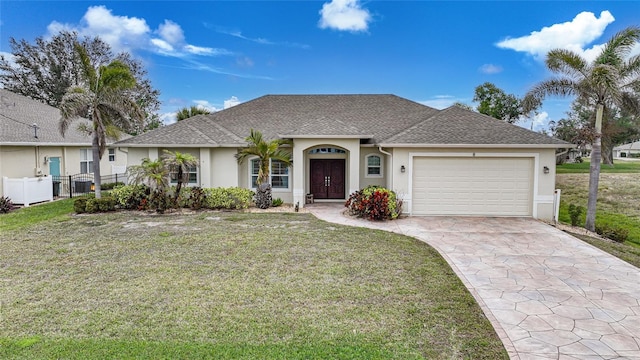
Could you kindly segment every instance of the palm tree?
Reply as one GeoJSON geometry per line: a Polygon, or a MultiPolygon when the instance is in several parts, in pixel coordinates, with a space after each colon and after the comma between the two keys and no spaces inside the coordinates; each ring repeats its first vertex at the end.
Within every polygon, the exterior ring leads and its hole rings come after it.
{"type": "Polygon", "coordinates": [[[276,139],[269,141],[264,140],[261,132],[251,129],[250,135],[245,140],[249,145],[241,150],[236,156],[239,163],[243,163],[248,157],[256,157],[259,162],[259,170],[257,179],[256,206],[263,209],[270,207],[272,203],[270,179],[270,164],[272,160],[283,162],[287,166],[291,166],[292,162],[290,151],[281,148],[282,145],[292,145],[291,141],[287,139],[276,139]]]}
{"type": "Polygon", "coordinates": [[[61,117],[59,126],[60,133],[64,136],[73,122],[84,117],[89,119],[90,124],[81,125],[80,129],[92,135],[93,172],[96,198],[101,198],[101,180],[100,161],[106,148],[107,138],[118,139],[122,129],[130,129],[135,122],[144,122],[144,114],[129,92],[136,86],[135,78],[128,67],[119,60],[94,68],[85,48],[76,42],[75,48],[82,63],[84,86],[71,86],[65,94],[60,104],[61,117]]]}
{"type": "Polygon", "coordinates": [[[192,106],[189,108],[185,107],[179,110],[176,115],[177,119],[177,121],[179,121],[198,115],[206,115],[211,113],[210,111],[204,108],[196,106],[192,106]]]}
{"type": "Polygon", "coordinates": [[[144,158],[141,163],[141,165],[136,165],[128,167],[128,171],[133,183],[146,185],[153,190],[159,190],[164,191],[169,185],[168,178],[169,172],[165,164],[161,159],[151,160],[148,158],[144,158]]]}
{"type": "Polygon", "coordinates": [[[565,96],[575,95],[582,103],[595,109],[594,139],[592,145],[589,186],[589,190],[585,228],[591,231],[595,231],[595,221],[597,194],[601,162],[601,137],[603,114],[606,108],[615,107],[629,111],[633,114],[640,114],[640,55],[629,57],[630,50],[640,39],[640,27],[629,27],[614,35],[604,46],[600,54],[590,63],[581,55],[569,50],[557,49],[550,51],[547,55],[546,64],[549,70],[560,76],[542,82],[534,86],[525,96],[524,107],[526,112],[548,95],[565,96]]]}
{"type": "Polygon", "coordinates": [[[177,151],[173,152],[164,149],[163,161],[170,172],[175,170],[177,183],[175,195],[176,202],[183,184],[184,183],[188,183],[189,177],[189,169],[199,165],[199,160],[189,153],[182,153],[177,151]]]}

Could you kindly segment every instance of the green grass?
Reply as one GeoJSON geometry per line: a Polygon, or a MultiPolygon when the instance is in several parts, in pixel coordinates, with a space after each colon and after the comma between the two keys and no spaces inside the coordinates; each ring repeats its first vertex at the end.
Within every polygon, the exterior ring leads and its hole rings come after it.
{"type": "Polygon", "coordinates": [[[34,355],[40,358],[53,359],[144,359],[295,359],[329,359],[336,358],[349,359],[394,358],[394,353],[386,352],[377,345],[358,342],[339,343],[335,342],[324,344],[319,343],[278,345],[279,344],[249,345],[184,342],[130,341],[106,339],[53,339],[28,338],[16,341],[0,339],[0,355],[4,359],[10,358],[19,359],[34,359],[34,355]]]}
{"type": "MultiPolygon", "coordinates": [[[[605,224],[615,227],[621,227],[629,230],[629,238],[627,243],[640,246],[640,202],[637,201],[640,196],[640,183],[638,179],[638,174],[632,173],[627,174],[621,173],[604,173],[600,175],[596,219],[596,225],[605,224]]],[[[570,223],[568,209],[569,203],[578,206],[583,206],[586,210],[588,193],[588,183],[589,173],[585,174],[558,174],[556,178],[556,186],[562,190],[559,220],[565,223],[570,223]]],[[[585,215],[584,213],[579,224],[584,226],[585,215]]]]}
{"type": "Polygon", "coordinates": [[[308,214],[271,213],[205,212],[188,215],[119,212],[115,213],[74,216],[61,215],[20,227],[0,230],[3,248],[0,259],[2,266],[0,328],[0,358],[31,359],[67,358],[72,359],[132,358],[299,359],[413,359],[466,358],[507,359],[506,351],[481,309],[452,270],[434,249],[416,239],[386,232],[325,223],[308,214]]]}
{"type": "Polygon", "coordinates": [[[51,221],[65,221],[69,219],[69,215],[73,210],[73,203],[74,199],[64,199],[30,206],[17,209],[5,214],[0,214],[0,231],[18,230],[23,229],[35,224],[51,221]]]}
{"type": "MultiPolygon", "coordinates": [[[[601,165],[601,173],[640,173],[640,161],[624,161],[620,160],[614,162],[614,165],[601,165]]],[[[556,174],[581,173],[590,173],[590,162],[587,160],[581,163],[568,163],[556,166],[556,174]]]]}

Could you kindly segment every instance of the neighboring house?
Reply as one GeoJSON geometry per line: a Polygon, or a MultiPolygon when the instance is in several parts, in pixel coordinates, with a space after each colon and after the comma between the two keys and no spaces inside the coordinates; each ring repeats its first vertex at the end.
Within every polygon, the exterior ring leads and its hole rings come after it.
{"type": "MultiPolygon", "coordinates": [[[[90,173],[93,165],[91,144],[93,139],[88,135],[77,131],[78,122],[74,122],[63,138],[59,131],[60,113],[58,109],[21,95],[0,88],[0,177],[18,178],[54,175],[72,175],[80,173],[90,173]]],[[[126,153],[119,148],[109,147],[105,153],[101,162],[102,175],[108,175],[123,171],[127,165],[126,153]]],[[[0,180],[0,196],[4,196],[2,185],[0,180]]]]}
{"type": "Polygon", "coordinates": [[[292,140],[293,167],[287,168],[275,162],[271,166],[273,197],[304,206],[307,194],[312,194],[315,200],[344,201],[350,193],[369,185],[379,185],[395,190],[404,203],[403,212],[414,215],[454,215],[527,216],[552,219],[555,181],[555,149],[572,146],[565,142],[454,106],[441,111],[392,95],[268,95],[213,114],[196,116],[117,143],[121,147],[129,147],[129,165],[138,165],[145,156],[152,159],[160,157],[165,149],[191,153],[200,160],[200,167],[192,171],[190,184],[205,187],[232,187],[254,188],[259,164],[254,159],[238,165],[235,156],[252,129],[261,131],[266,139],[283,138],[292,140]]]}
{"type": "Polygon", "coordinates": [[[613,152],[615,158],[623,158],[640,157],[640,140],[635,142],[629,143],[614,147],[613,152]]]}

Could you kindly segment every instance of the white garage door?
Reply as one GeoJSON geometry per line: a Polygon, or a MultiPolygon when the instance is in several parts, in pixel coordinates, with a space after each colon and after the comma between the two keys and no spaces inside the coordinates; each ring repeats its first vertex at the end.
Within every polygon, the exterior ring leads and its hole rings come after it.
{"type": "Polygon", "coordinates": [[[499,216],[532,216],[533,158],[469,158],[415,157],[412,170],[412,215],[476,215],[499,216]]]}

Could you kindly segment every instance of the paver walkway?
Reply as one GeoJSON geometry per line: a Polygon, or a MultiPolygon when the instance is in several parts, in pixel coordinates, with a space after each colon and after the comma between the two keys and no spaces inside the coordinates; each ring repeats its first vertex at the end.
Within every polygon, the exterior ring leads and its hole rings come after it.
{"type": "Polygon", "coordinates": [[[496,330],[512,359],[640,359],[640,270],[625,262],[546,224],[532,219],[517,218],[410,217],[393,221],[373,222],[345,216],[341,204],[315,204],[309,206],[307,210],[322,220],[347,225],[382,229],[415,237],[436,248],[452,267],[476,299],[496,330]]]}

